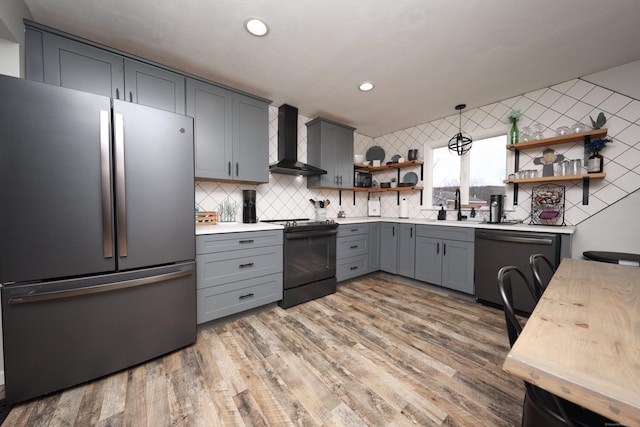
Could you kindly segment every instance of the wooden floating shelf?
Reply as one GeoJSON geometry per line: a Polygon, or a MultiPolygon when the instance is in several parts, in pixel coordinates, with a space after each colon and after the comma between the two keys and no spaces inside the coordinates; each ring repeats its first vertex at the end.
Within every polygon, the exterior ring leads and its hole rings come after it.
{"type": "Polygon", "coordinates": [[[354,167],[360,170],[364,170],[372,172],[383,171],[393,169],[400,169],[415,166],[420,166],[424,164],[424,161],[420,160],[413,160],[400,163],[383,164],[383,165],[375,167],[359,163],[354,163],[354,167]]]}
{"type": "Polygon", "coordinates": [[[585,135],[593,139],[604,138],[608,132],[608,128],[604,128],[586,132],[569,134],[561,136],[552,137],[539,140],[523,142],[516,144],[510,144],[505,147],[509,150],[518,151],[529,149],[538,148],[574,142],[584,142],[585,135]]]}
{"type": "Polygon", "coordinates": [[[606,177],[606,173],[591,173],[589,174],[580,175],[558,176],[542,177],[532,178],[510,179],[503,180],[503,183],[509,184],[534,183],[548,182],[565,181],[577,181],[585,179],[583,178],[594,179],[603,179],[606,177]]]}
{"type": "Polygon", "coordinates": [[[373,193],[380,192],[399,191],[422,190],[424,187],[412,186],[401,186],[403,187],[388,188],[384,188],[362,187],[354,187],[353,190],[356,191],[373,193]]]}

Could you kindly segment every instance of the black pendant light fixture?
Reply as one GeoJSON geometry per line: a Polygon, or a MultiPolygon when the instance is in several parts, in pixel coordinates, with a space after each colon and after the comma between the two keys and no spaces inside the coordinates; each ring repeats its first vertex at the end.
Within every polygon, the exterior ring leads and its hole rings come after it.
{"type": "Polygon", "coordinates": [[[473,142],[471,136],[463,135],[461,127],[461,118],[462,110],[466,108],[466,104],[459,104],[454,108],[459,111],[460,117],[459,132],[455,136],[451,138],[448,144],[449,150],[461,156],[470,150],[473,142]]]}

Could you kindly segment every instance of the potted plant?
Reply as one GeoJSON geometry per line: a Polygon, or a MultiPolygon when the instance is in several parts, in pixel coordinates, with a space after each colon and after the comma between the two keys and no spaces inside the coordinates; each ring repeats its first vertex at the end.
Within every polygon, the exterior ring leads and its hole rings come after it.
{"type": "Polygon", "coordinates": [[[396,188],[397,186],[397,182],[395,177],[394,177],[390,179],[391,188],[396,188]]]}
{"type": "Polygon", "coordinates": [[[585,144],[585,148],[590,154],[587,163],[587,173],[601,173],[603,170],[603,156],[599,153],[606,145],[608,143],[612,142],[612,140],[607,138],[601,138],[590,141],[585,144]]]}

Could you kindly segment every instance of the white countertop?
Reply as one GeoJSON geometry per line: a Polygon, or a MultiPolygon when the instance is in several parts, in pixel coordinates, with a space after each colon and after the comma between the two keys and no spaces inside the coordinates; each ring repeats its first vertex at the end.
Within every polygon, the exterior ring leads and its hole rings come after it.
{"type": "Polygon", "coordinates": [[[224,233],[247,232],[273,230],[283,230],[283,226],[274,224],[261,222],[249,224],[247,223],[219,223],[216,225],[208,225],[196,226],[196,235],[215,234],[224,233]]]}
{"type": "MultiPolygon", "coordinates": [[[[489,224],[471,220],[460,221],[450,220],[438,221],[413,218],[405,219],[390,217],[354,217],[350,218],[329,218],[334,220],[339,224],[347,224],[373,222],[383,222],[406,223],[439,226],[462,227],[514,231],[539,232],[561,234],[572,234],[576,231],[576,226],[549,226],[522,224],[489,224]]],[[[274,230],[282,230],[283,226],[270,223],[259,222],[254,224],[238,223],[219,223],[215,225],[196,226],[196,235],[243,232],[274,230]]]]}
{"type": "Polygon", "coordinates": [[[532,225],[524,223],[514,224],[491,224],[470,220],[461,221],[447,220],[442,221],[411,218],[406,219],[390,217],[355,217],[351,218],[333,218],[338,224],[348,224],[368,222],[383,222],[406,223],[439,226],[462,227],[514,231],[538,232],[562,234],[572,234],[576,231],[576,226],[554,226],[532,225]]]}

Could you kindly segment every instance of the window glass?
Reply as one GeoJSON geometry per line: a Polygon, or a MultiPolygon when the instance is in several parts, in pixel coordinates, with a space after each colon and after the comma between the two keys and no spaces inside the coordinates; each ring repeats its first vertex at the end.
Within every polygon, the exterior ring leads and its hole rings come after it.
{"type": "Polygon", "coordinates": [[[432,150],[432,207],[443,206],[447,209],[454,209],[455,201],[455,190],[460,188],[463,195],[462,203],[477,206],[487,206],[490,194],[504,194],[504,180],[506,176],[506,134],[495,137],[474,141],[471,150],[463,157],[451,152],[447,147],[440,147],[432,150]]]}
{"type": "Polygon", "coordinates": [[[505,147],[507,143],[506,134],[496,137],[482,140],[474,143],[471,151],[470,164],[469,199],[469,204],[487,206],[491,194],[504,194],[504,185],[503,181],[506,177],[506,151],[505,147]]]}

